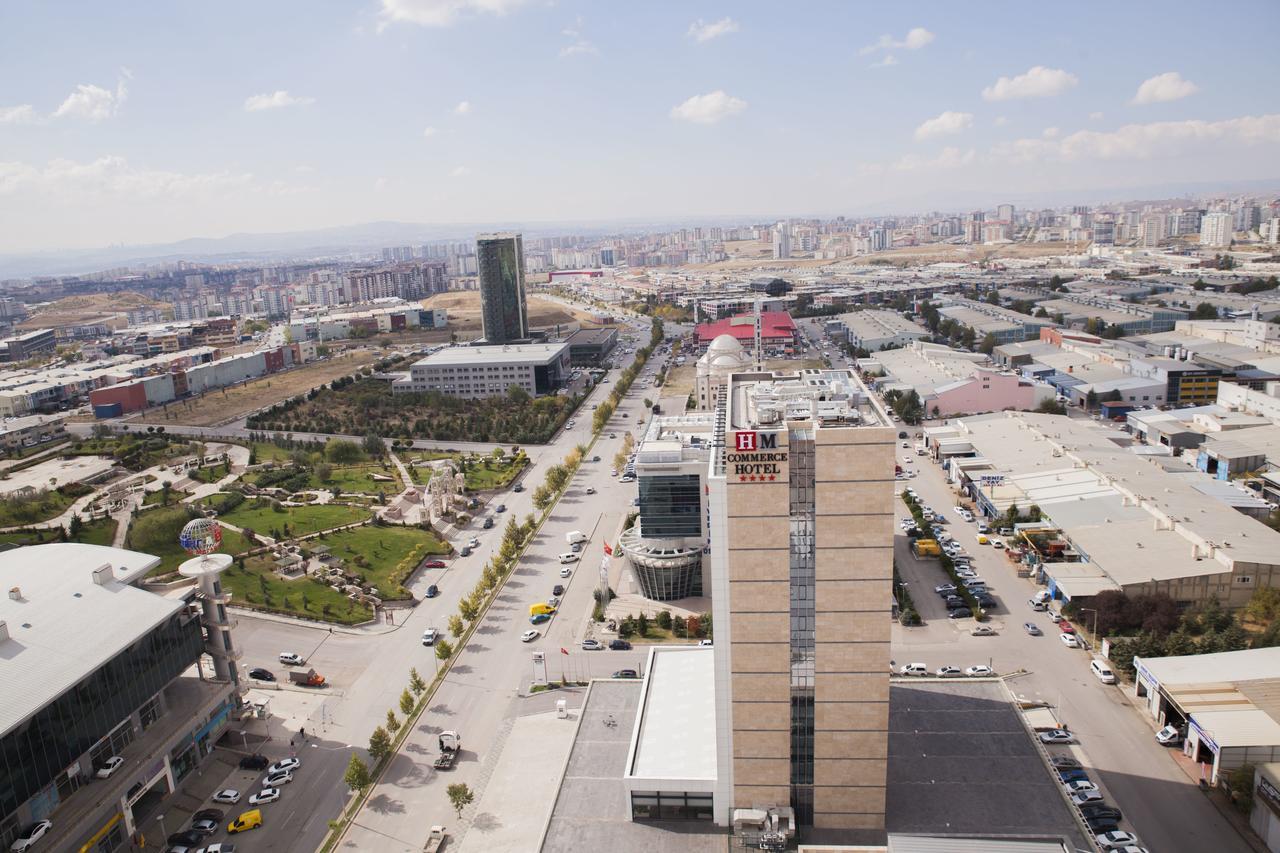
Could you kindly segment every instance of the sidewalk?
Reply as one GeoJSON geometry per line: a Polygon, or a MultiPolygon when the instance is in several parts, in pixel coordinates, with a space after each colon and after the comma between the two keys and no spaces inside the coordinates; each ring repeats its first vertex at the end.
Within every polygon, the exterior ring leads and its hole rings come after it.
{"type": "Polygon", "coordinates": [[[239,618],[252,618],[327,632],[355,636],[371,636],[392,633],[400,628],[401,624],[388,624],[385,620],[386,609],[379,610],[376,622],[370,624],[351,626],[333,625],[316,621],[302,619],[231,605],[227,608],[239,618]]]}

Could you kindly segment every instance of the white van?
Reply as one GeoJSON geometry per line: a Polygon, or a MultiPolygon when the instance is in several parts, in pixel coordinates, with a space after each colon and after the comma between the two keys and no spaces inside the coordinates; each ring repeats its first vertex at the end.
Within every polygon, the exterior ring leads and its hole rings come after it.
{"type": "Polygon", "coordinates": [[[582,531],[572,531],[566,534],[566,542],[570,545],[587,542],[588,538],[582,531]]]}
{"type": "Polygon", "coordinates": [[[905,676],[928,676],[929,672],[928,667],[922,663],[908,663],[900,668],[899,674],[905,676]]]}
{"type": "Polygon", "coordinates": [[[1104,684],[1114,684],[1116,680],[1114,673],[1107,662],[1100,658],[1093,658],[1090,663],[1090,668],[1094,675],[1104,684]]]}

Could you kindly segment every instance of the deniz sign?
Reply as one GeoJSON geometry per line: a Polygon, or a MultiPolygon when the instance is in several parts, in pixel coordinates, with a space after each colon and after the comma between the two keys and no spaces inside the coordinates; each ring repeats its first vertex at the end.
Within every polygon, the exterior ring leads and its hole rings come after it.
{"type": "Polygon", "coordinates": [[[778,449],[778,432],[736,431],[734,435],[734,452],[726,454],[726,462],[729,466],[730,479],[736,478],[738,482],[775,482],[781,479],[785,480],[788,473],[785,467],[788,460],[788,451],[778,449]]]}

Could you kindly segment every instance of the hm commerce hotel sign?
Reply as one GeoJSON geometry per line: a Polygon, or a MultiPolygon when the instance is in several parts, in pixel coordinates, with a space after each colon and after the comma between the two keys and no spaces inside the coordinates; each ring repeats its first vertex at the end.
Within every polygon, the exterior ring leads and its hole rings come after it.
{"type": "Polygon", "coordinates": [[[779,437],[783,432],[734,431],[733,451],[727,454],[728,478],[731,482],[750,483],[785,481],[788,476],[788,450],[779,446],[779,437]]]}

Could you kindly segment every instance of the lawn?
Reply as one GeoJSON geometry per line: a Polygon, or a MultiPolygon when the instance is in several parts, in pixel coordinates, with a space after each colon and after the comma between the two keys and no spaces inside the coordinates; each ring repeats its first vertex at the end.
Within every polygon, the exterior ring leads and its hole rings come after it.
{"type": "Polygon", "coordinates": [[[54,489],[43,490],[30,497],[15,497],[0,499],[0,527],[11,527],[50,520],[62,514],[74,503],[76,499],[91,492],[92,488],[79,483],[70,483],[54,489]]]}
{"type": "Polygon", "coordinates": [[[219,516],[219,520],[241,528],[248,528],[260,534],[271,536],[274,529],[288,537],[303,535],[365,520],[371,514],[365,509],[335,504],[293,507],[282,507],[278,510],[273,502],[264,498],[257,498],[245,502],[228,513],[219,516]]]}
{"type": "Polygon", "coordinates": [[[373,618],[372,608],[351,601],[342,593],[310,577],[303,577],[293,580],[284,580],[273,572],[265,560],[256,557],[247,559],[243,569],[234,564],[222,575],[222,584],[232,595],[232,605],[352,625],[373,618]]]}
{"type": "MultiPolygon", "coordinates": [[[[465,476],[467,489],[477,491],[507,488],[527,463],[527,457],[522,453],[516,458],[509,454],[500,461],[494,459],[490,456],[471,456],[467,454],[435,451],[415,451],[408,455],[402,455],[401,459],[408,465],[413,461],[433,461],[441,459],[453,459],[455,463],[466,458],[466,467],[465,476]]],[[[429,468],[413,466],[414,480],[420,484],[425,484],[430,480],[429,468]]]]}
{"type": "Polygon", "coordinates": [[[188,476],[192,479],[202,483],[214,483],[227,476],[230,472],[230,466],[227,462],[188,471],[188,476]]]}
{"type": "Polygon", "coordinates": [[[251,449],[257,463],[265,463],[271,461],[286,463],[290,461],[291,454],[295,451],[280,447],[270,442],[251,442],[251,449]]]}
{"type": "Polygon", "coordinates": [[[426,555],[444,555],[450,553],[451,547],[427,531],[413,527],[367,525],[325,536],[320,542],[327,547],[332,555],[342,558],[344,570],[362,576],[367,583],[376,586],[380,599],[406,599],[410,594],[400,585],[426,555]]]}
{"type": "MultiPolygon", "coordinates": [[[[175,505],[142,512],[133,522],[126,537],[126,548],[160,557],[162,562],[150,572],[151,577],[174,572],[182,562],[191,557],[178,545],[180,531],[191,518],[186,506],[175,505]]],[[[222,552],[230,554],[242,553],[254,547],[243,534],[223,528],[222,552]]]]}
{"type": "MultiPolygon", "coordinates": [[[[68,537],[65,541],[77,542],[87,544],[109,546],[113,544],[117,526],[117,522],[109,517],[84,523],[76,536],[68,537]]],[[[21,546],[63,541],[59,534],[61,528],[50,528],[0,533],[0,543],[17,545],[21,546]]]]}
{"type": "Polygon", "coordinates": [[[143,506],[164,505],[170,505],[179,503],[189,493],[185,491],[172,489],[168,490],[168,499],[166,504],[164,488],[156,491],[147,492],[144,498],[143,506]]]}
{"type": "Polygon", "coordinates": [[[363,464],[348,466],[330,465],[331,473],[326,481],[320,482],[313,467],[308,487],[314,489],[322,488],[340,492],[378,493],[397,494],[402,488],[398,471],[395,466],[390,464],[385,468],[378,464],[363,464]],[[378,481],[372,478],[374,474],[390,476],[391,480],[378,481]]]}

